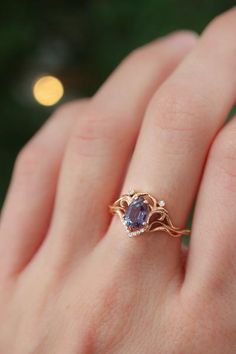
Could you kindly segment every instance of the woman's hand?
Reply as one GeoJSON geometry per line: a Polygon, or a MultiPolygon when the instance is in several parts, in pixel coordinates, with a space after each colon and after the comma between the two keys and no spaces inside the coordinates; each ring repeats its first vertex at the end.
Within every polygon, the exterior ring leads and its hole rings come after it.
{"type": "Polygon", "coordinates": [[[154,354],[234,354],[236,350],[236,154],[236,119],[219,131],[236,98],[236,10],[234,9],[213,20],[199,40],[192,33],[180,32],[136,50],[128,56],[93,98],[62,106],[22,151],[18,157],[9,193],[1,216],[0,239],[0,354],[87,354],[91,353],[154,354]],[[107,208],[121,193],[131,188],[148,192],[166,201],[175,225],[184,226],[194,199],[198,193],[191,238],[191,244],[186,265],[181,248],[181,242],[165,233],[146,234],[132,239],[128,238],[118,218],[112,220],[107,208]]]}

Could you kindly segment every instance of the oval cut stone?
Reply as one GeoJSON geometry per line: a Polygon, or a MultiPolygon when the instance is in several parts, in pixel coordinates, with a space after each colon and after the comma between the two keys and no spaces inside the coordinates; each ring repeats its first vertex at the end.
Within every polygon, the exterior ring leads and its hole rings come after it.
{"type": "Polygon", "coordinates": [[[145,201],[143,197],[138,197],[138,198],[131,202],[126,211],[124,216],[124,220],[127,227],[134,229],[142,228],[144,224],[147,219],[149,212],[149,207],[147,203],[145,203],[145,201]]]}

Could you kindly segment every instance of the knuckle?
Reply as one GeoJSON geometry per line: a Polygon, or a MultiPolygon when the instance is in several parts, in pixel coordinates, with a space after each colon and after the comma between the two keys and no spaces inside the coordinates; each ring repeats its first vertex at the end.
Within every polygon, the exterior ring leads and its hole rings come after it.
{"type": "Polygon", "coordinates": [[[180,83],[176,83],[169,87],[158,95],[153,103],[153,107],[154,111],[162,113],[157,115],[156,116],[156,122],[164,128],[168,130],[189,131],[202,128],[206,124],[201,124],[201,120],[199,118],[202,114],[206,114],[207,106],[207,99],[203,96],[198,95],[185,85],[185,87],[181,87],[180,83]]]}
{"type": "Polygon", "coordinates": [[[190,152],[194,149],[199,148],[200,144],[204,142],[209,126],[204,120],[199,118],[207,114],[207,110],[204,97],[200,97],[195,94],[191,94],[188,89],[184,90],[174,86],[169,88],[163,92],[159,92],[157,96],[152,100],[148,114],[150,115],[150,123],[159,134],[169,141],[168,147],[175,153],[190,152]]]}
{"type": "MultiPolygon", "coordinates": [[[[15,162],[14,169],[14,174],[26,176],[35,174],[42,166],[41,162],[45,160],[47,153],[46,147],[44,148],[43,144],[38,141],[37,137],[33,137],[21,150],[18,154],[15,162]]],[[[80,114],[84,110],[85,110],[88,105],[88,99],[81,100],[76,100],[62,105],[54,111],[53,116],[49,119],[66,119],[67,116],[73,116],[80,114]]]]}
{"type": "Polygon", "coordinates": [[[86,114],[80,119],[70,140],[69,147],[81,155],[89,156],[104,155],[108,153],[109,148],[116,146],[119,140],[119,135],[115,126],[114,122],[111,117],[101,115],[95,114],[86,114]]]}

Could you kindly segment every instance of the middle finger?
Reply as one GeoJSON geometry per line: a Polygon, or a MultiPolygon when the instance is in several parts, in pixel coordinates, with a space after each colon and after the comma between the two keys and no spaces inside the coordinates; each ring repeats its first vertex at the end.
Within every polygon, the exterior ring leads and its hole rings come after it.
{"type": "Polygon", "coordinates": [[[88,109],[78,121],[67,147],[61,171],[54,211],[53,219],[47,244],[48,253],[52,259],[52,251],[57,259],[71,259],[72,254],[85,253],[91,249],[103,235],[110,219],[107,207],[120,188],[121,181],[133,148],[146,105],[158,86],[175,67],[183,57],[195,44],[196,38],[192,34],[183,32],[175,34],[154,42],[132,53],[119,67],[91,100],[88,109]]]}
{"type": "MultiPolygon", "coordinates": [[[[173,223],[180,227],[184,226],[196,193],[208,149],[214,136],[234,103],[236,88],[236,82],[234,78],[235,60],[235,46],[231,46],[235,39],[234,27],[236,22],[236,11],[232,10],[213,21],[208,27],[196,47],[155,94],[149,105],[124,186],[124,194],[131,187],[138,191],[149,192],[159,199],[165,199],[173,223]]],[[[144,235],[145,242],[135,242],[136,246],[145,252],[143,259],[154,259],[157,264],[161,264],[166,268],[175,269],[181,262],[180,241],[160,233],[156,239],[144,235]]],[[[118,222],[116,218],[110,230],[114,237],[107,237],[104,242],[112,243],[111,248],[120,250],[119,243],[125,244],[124,250],[129,252],[135,245],[127,238],[126,243],[123,238],[117,237],[118,222]]]]}

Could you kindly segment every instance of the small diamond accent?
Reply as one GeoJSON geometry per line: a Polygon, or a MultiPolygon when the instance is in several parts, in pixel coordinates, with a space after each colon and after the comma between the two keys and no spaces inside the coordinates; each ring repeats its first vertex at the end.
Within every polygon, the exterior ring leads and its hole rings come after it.
{"type": "Polygon", "coordinates": [[[135,191],[133,189],[129,189],[128,194],[129,195],[131,196],[135,194],[135,191]]]}
{"type": "Polygon", "coordinates": [[[134,237],[139,235],[144,232],[145,232],[145,231],[144,227],[143,229],[140,229],[136,231],[128,232],[128,236],[130,237],[134,237]]]}
{"type": "Polygon", "coordinates": [[[161,200],[158,202],[159,206],[164,207],[166,203],[165,202],[164,200],[161,200]]]}

